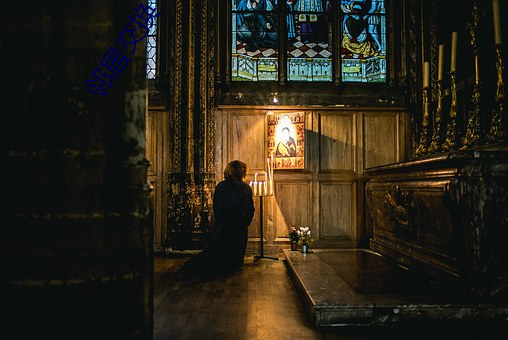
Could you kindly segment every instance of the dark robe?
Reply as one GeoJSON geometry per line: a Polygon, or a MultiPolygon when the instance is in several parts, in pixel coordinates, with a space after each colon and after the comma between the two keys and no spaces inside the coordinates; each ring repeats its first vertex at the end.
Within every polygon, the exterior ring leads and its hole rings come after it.
{"type": "Polygon", "coordinates": [[[209,241],[207,245],[203,251],[186,262],[182,268],[182,271],[187,273],[208,275],[230,273],[239,270],[243,265],[248,236],[248,227],[253,219],[254,209],[252,191],[249,185],[241,181],[231,178],[218,183],[216,186],[213,199],[213,210],[215,218],[215,225],[209,241]]]}

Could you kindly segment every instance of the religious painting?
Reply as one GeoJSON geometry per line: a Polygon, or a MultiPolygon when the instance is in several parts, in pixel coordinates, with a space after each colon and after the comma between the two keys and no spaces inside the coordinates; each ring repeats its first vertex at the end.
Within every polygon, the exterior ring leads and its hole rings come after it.
{"type": "Polygon", "coordinates": [[[341,57],[342,81],[347,82],[365,82],[370,83],[386,81],[386,16],[384,0],[341,0],[340,8],[341,26],[341,57]]]}
{"type": "Polygon", "coordinates": [[[268,152],[268,156],[273,162],[273,169],[303,169],[305,164],[304,159],[305,123],[305,115],[302,111],[295,113],[267,114],[267,130],[268,152]]]}
{"type": "Polygon", "coordinates": [[[235,81],[274,81],[278,80],[278,49],[277,0],[232,0],[232,56],[231,63],[232,79],[235,81]]]}

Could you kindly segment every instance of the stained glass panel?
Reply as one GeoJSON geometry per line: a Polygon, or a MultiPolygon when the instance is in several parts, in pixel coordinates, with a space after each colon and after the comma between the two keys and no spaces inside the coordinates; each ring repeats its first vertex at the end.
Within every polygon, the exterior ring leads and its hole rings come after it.
{"type": "Polygon", "coordinates": [[[232,80],[237,81],[271,81],[278,80],[278,36],[276,0],[232,0],[232,57],[231,64],[232,80]]]}
{"type": "MultiPolygon", "coordinates": [[[[146,70],[148,79],[154,79],[156,75],[157,51],[157,17],[153,17],[153,25],[148,32],[146,44],[147,60],[146,62],[147,68],[146,70]]],[[[147,0],[147,5],[154,9],[154,13],[158,13],[157,0],[147,0]]]]}
{"type": "Polygon", "coordinates": [[[384,0],[341,0],[340,8],[341,28],[341,40],[340,38],[342,79],[343,82],[364,82],[368,83],[383,82],[386,80],[386,28],[385,5],[384,0]]]}
{"type": "Polygon", "coordinates": [[[333,16],[331,0],[285,0],[286,6],[287,44],[287,76],[288,80],[297,81],[332,81],[332,53],[331,49],[333,16]]]}

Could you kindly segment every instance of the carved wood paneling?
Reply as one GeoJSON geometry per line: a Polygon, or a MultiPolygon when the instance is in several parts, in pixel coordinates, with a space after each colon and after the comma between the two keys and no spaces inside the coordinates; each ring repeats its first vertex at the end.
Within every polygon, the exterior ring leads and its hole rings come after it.
{"type": "Polygon", "coordinates": [[[370,114],[365,114],[363,118],[363,158],[364,169],[366,168],[393,163],[397,161],[398,147],[397,114],[390,114],[382,115],[378,114],[374,115],[370,114]]]}
{"type": "Polygon", "coordinates": [[[349,114],[320,114],[320,171],[347,170],[354,171],[354,132],[355,128],[354,119],[354,113],[349,114]]]}
{"type": "Polygon", "coordinates": [[[310,202],[310,186],[308,182],[288,182],[286,183],[277,183],[275,201],[276,201],[275,216],[276,237],[285,237],[287,234],[290,227],[295,226],[299,227],[302,226],[309,227],[314,234],[316,229],[312,222],[312,212],[313,206],[310,202]]]}
{"type": "Polygon", "coordinates": [[[150,198],[154,236],[154,251],[160,251],[164,240],[166,236],[166,217],[167,195],[167,182],[165,178],[167,163],[167,144],[168,120],[167,122],[168,111],[153,110],[149,110],[146,119],[146,157],[149,162],[148,179],[151,191],[150,198]]]}
{"type": "Polygon", "coordinates": [[[229,161],[236,159],[240,160],[246,163],[250,173],[263,171],[266,160],[265,156],[265,121],[263,113],[256,114],[232,113],[230,117],[230,124],[231,128],[229,144],[230,148],[229,157],[229,161]]]}
{"type": "Polygon", "coordinates": [[[356,234],[354,222],[354,210],[356,198],[353,189],[353,183],[320,183],[320,218],[321,224],[320,237],[348,237],[354,239],[356,234]]]}
{"type": "Polygon", "coordinates": [[[155,175],[155,170],[157,167],[156,147],[157,137],[157,113],[149,111],[146,118],[146,157],[149,162],[148,173],[149,177],[155,175]]]}
{"type": "MultiPolygon", "coordinates": [[[[405,154],[400,152],[405,146],[403,139],[408,135],[399,131],[403,130],[407,119],[400,111],[389,112],[376,110],[355,111],[351,110],[331,110],[306,111],[306,168],[302,170],[275,170],[275,197],[264,197],[263,225],[264,237],[267,244],[277,245],[285,241],[289,226],[308,226],[323,246],[332,246],[337,242],[355,244],[359,242],[366,242],[370,234],[364,231],[362,217],[357,215],[363,213],[363,193],[361,179],[363,171],[363,157],[369,166],[394,162],[402,158],[405,154]],[[363,151],[364,146],[369,149],[368,153],[363,151]]],[[[228,161],[238,159],[245,161],[249,168],[247,182],[253,180],[254,173],[266,170],[266,111],[260,107],[244,108],[231,107],[218,110],[215,117],[217,142],[215,152],[217,177],[222,177],[222,172],[228,161]]],[[[255,198],[256,212],[249,231],[249,236],[253,242],[258,242],[259,232],[259,198],[255,198]]],[[[290,112],[287,107],[279,112],[290,112]]]]}

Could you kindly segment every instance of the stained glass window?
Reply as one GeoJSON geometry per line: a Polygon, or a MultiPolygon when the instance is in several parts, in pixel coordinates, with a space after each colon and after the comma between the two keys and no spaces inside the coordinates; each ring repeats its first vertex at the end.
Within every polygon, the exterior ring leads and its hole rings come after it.
{"type": "MultiPolygon", "coordinates": [[[[146,50],[147,62],[146,61],[147,68],[146,70],[148,79],[154,79],[156,75],[157,57],[157,17],[153,17],[153,25],[150,29],[147,36],[146,46],[146,50]]],[[[154,9],[154,13],[158,12],[157,0],[147,0],[147,5],[154,9]]]]}
{"type": "Polygon", "coordinates": [[[384,82],[386,79],[386,22],[384,0],[371,0],[367,1],[349,0],[341,0],[340,10],[341,44],[340,42],[341,54],[341,74],[343,82],[384,82]]]}
{"type": "Polygon", "coordinates": [[[384,0],[231,0],[232,10],[232,37],[231,72],[233,81],[275,81],[279,79],[279,73],[284,71],[287,81],[330,82],[339,77],[339,82],[354,82],[373,83],[386,81],[386,17],[384,0]],[[279,64],[279,50],[285,51],[286,66],[283,71],[279,64]],[[278,23],[284,26],[279,30],[278,23]],[[281,40],[278,34],[284,34],[281,40]]]}
{"type": "Polygon", "coordinates": [[[278,80],[278,35],[276,1],[268,0],[232,0],[232,80],[241,81],[278,80]]]}
{"type": "Polygon", "coordinates": [[[332,53],[331,49],[333,16],[331,1],[313,0],[286,0],[287,49],[287,79],[301,81],[332,81],[332,53]]]}

